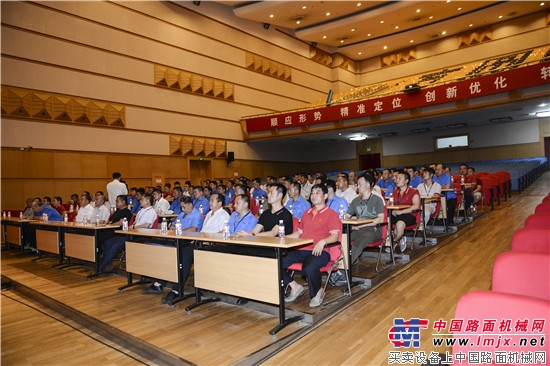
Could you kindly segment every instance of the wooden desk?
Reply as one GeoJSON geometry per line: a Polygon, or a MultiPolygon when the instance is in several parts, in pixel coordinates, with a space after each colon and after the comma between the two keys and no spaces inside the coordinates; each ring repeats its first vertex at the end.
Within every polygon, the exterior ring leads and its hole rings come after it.
{"type": "Polygon", "coordinates": [[[177,283],[179,288],[179,293],[183,295],[183,274],[181,268],[181,246],[195,242],[194,261],[194,277],[196,302],[186,308],[187,311],[206,303],[220,300],[216,298],[202,300],[200,290],[208,290],[279,305],[279,324],[270,331],[272,335],[287,325],[302,318],[301,316],[285,319],[285,309],[282,258],[282,250],[313,243],[311,239],[298,239],[286,238],[282,240],[275,237],[251,236],[223,239],[222,234],[186,232],[179,236],[172,232],[163,235],[159,229],[131,229],[127,231],[116,230],[116,234],[126,234],[126,266],[128,274],[128,284],[118,289],[122,290],[135,284],[132,280],[132,272],[177,283]]]}
{"type": "Polygon", "coordinates": [[[120,226],[103,224],[98,225],[94,224],[88,224],[84,225],[81,223],[69,222],[63,226],[64,234],[64,253],[67,263],[63,268],[71,267],[70,259],[75,258],[95,263],[95,271],[87,277],[90,278],[98,275],[99,271],[100,262],[99,258],[100,254],[100,250],[101,234],[114,233],[115,230],[120,228],[120,226]]]}
{"type": "MultiPolygon", "coordinates": [[[[58,266],[63,264],[64,252],[64,234],[63,227],[66,225],[61,221],[50,221],[46,222],[42,221],[34,221],[30,223],[35,228],[37,250],[44,252],[53,253],[58,255],[59,261],[54,267],[58,266]]],[[[42,253],[40,253],[38,258],[32,260],[35,261],[42,258],[42,253]]]]}
{"type": "Polygon", "coordinates": [[[8,250],[11,249],[11,244],[20,246],[20,251],[24,253],[24,247],[25,241],[24,232],[26,227],[30,225],[31,222],[36,221],[31,219],[22,219],[13,217],[11,218],[2,219],[1,221],[3,228],[4,241],[8,250]]]}
{"type": "Polygon", "coordinates": [[[343,228],[342,242],[344,249],[347,253],[344,260],[344,269],[348,271],[348,277],[351,283],[351,287],[359,283],[357,283],[352,281],[352,266],[350,265],[351,259],[351,237],[352,227],[356,225],[362,225],[372,223],[375,219],[363,219],[351,218],[342,220],[343,228]]]}

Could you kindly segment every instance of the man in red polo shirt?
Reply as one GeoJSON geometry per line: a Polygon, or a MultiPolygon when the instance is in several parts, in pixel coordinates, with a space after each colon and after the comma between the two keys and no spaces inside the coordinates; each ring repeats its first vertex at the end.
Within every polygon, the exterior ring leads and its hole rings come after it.
{"type": "Polygon", "coordinates": [[[409,186],[410,177],[408,173],[404,171],[399,171],[397,175],[396,184],[396,188],[393,194],[395,205],[409,205],[410,207],[404,209],[392,211],[393,219],[392,219],[395,224],[395,228],[393,233],[394,249],[398,242],[402,253],[406,248],[406,239],[403,235],[406,227],[416,224],[416,217],[411,213],[420,209],[421,200],[417,189],[413,188],[409,186]]]}
{"type": "MultiPolygon", "coordinates": [[[[294,263],[302,262],[302,272],[307,278],[311,300],[309,304],[310,309],[320,306],[324,298],[324,293],[323,289],[320,269],[328,263],[330,259],[330,255],[325,245],[334,243],[340,240],[342,228],[342,224],[337,213],[326,205],[326,201],[328,197],[327,187],[322,184],[315,184],[311,190],[310,197],[313,207],[304,212],[302,219],[298,226],[298,230],[293,233],[289,237],[313,238],[313,244],[307,245],[296,250],[290,252],[283,259],[283,268],[287,268],[294,263]]],[[[284,271],[283,284],[291,286],[291,292],[289,296],[285,298],[285,302],[289,303],[294,301],[306,291],[304,287],[296,282],[289,276],[288,271],[284,271]]]]}

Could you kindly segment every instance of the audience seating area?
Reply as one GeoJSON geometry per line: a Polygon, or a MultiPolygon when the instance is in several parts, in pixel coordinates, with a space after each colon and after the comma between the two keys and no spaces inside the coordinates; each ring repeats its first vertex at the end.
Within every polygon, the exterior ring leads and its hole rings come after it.
{"type": "MultiPolygon", "coordinates": [[[[527,218],[524,227],[515,232],[511,241],[511,251],[500,254],[496,259],[494,265],[491,291],[473,291],[462,296],[457,305],[455,313],[455,319],[474,319],[480,321],[480,327],[484,319],[496,319],[498,326],[502,320],[510,319],[512,330],[507,333],[502,331],[495,326],[495,330],[489,336],[496,338],[500,335],[513,338],[512,344],[499,350],[509,353],[517,352],[519,358],[522,353],[531,352],[546,352],[546,358],[549,353],[550,347],[548,342],[540,342],[540,337],[544,337],[548,326],[547,322],[550,311],[550,229],[548,225],[550,218],[550,213],[536,213],[540,206],[544,209],[550,207],[550,193],[535,210],[535,214],[527,218]],[[516,321],[528,321],[526,332],[515,329],[516,321]],[[535,320],[542,320],[546,322],[542,331],[533,328],[535,320]],[[529,339],[529,346],[521,345],[521,338],[529,339]],[[532,216],[540,218],[540,222],[532,220],[532,216]],[[531,339],[536,339],[536,344],[532,343],[531,339]]],[[[471,352],[494,351],[496,346],[477,342],[468,342],[468,345],[459,345],[458,340],[453,347],[453,356],[455,361],[457,356],[471,352]]],[[[494,359],[491,364],[497,364],[494,359]]],[[[520,362],[510,362],[505,362],[514,364],[520,362]]],[[[460,338],[459,334],[454,338],[460,338]]]]}

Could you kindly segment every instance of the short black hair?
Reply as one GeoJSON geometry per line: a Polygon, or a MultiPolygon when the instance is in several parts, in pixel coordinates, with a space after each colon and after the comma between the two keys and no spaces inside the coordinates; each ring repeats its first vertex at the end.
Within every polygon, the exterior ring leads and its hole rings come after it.
{"type": "Polygon", "coordinates": [[[112,175],[113,179],[119,179],[121,177],[121,173],[119,172],[114,172],[112,175]]]}

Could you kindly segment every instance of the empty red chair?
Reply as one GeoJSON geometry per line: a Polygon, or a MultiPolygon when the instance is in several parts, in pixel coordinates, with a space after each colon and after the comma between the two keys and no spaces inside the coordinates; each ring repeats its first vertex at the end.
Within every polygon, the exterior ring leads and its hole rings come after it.
{"type": "MultiPolygon", "coordinates": [[[[484,320],[496,320],[495,328],[492,332],[494,343],[484,341],[478,343],[475,335],[470,336],[471,340],[461,344],[457,341],[453,344],[453,361],[457,359],[456,355],[468,357],[468,352],[477,352],[481,351],[490,352],[495,356],[496,341],[500,334],[502,338],[512,338],[506,347],[501,340],[499,351],[507,350],[508,354],[515,352],[519,355],[523,352],[546,352],[547,356],[550,351],[550,341],[540,342],[540,338],[547,334],[549,308],[548,301],[530,297],[487,291],[473,291],[462,296],[458,302],[455,312],[454,319],[464,319],[464,323],[469,319],[480,321],[478,333],[482,330],[484,320]],[[515,332],[515,322],[519,320],[528,319],[528,333],[533,335],[528,337],[529,341],[533,338],[537,339],[536,344],[527,346],[519,341],[526,336],[520,332],[515,332]],[[500,322],[505,322],[509,319],[511,320],[510,328],[500,331],[500,322]],[[546,320],[542,330],[536,327],[535,320],[546,320]]],[[[453,338],[469,338],[464,334],[465,323],[453,338]]],[[[497,364],[493,358],[492,363],[497,364]]],[[[507,364],[510,362],[497,362],[507,364]]],[[[519,364],[519,361],[511,364],[519,364]]]]}
{"type": "Polygon", "coordinates": [[[513,234],[511,242],[511,251],[528,252],[550,253],[550,228],[533,228],[527,227],[518,230],[513,234]]]}
{"type": "Polygon", "coordinates": [[[534,227],[549,228],[550,226],[550,214],[544,214],[540,213],[542,214],[533,214],[527,217],[524,224],[525,227],[534,227]]]}
{"type": "Polygon", "coordinates": [[[550,214],[550,202],[544,202],[546,203],[542,203],[536,206],[535,210],[535,214],[550,214]]]}
{"type": "Polygon", "coordinates": [[[514,252],[504,252],[496,258],[493,269],[493,274],[492,291],[532,297],[546,300],[550,300],[550,255],[546,253],[514,252]]]}

